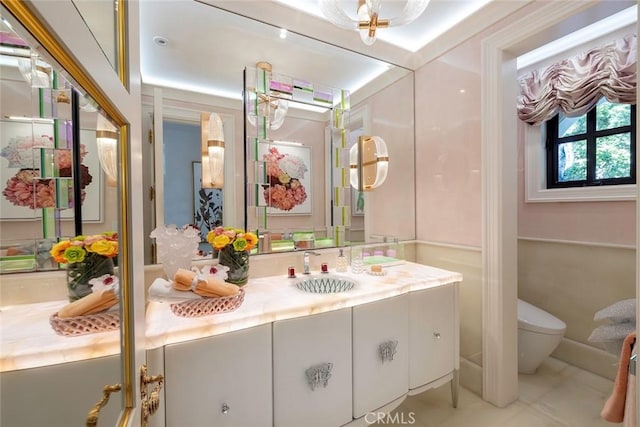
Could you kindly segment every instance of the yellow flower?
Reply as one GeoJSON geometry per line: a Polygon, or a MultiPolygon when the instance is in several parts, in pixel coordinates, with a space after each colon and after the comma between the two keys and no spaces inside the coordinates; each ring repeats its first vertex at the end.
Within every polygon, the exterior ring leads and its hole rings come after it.
{"type": "Polygon", "coordinates": [[[103,256],[109,257],[113,257],[117,255],[118,251],[118,246],[117,242],[113,241],[105,240],[98,240],[93,243],[87,247],[88,252],[93,252],[103,256]]]}
{"type": "Polygon", "coordinates": [[[222,235],[216,236],[215,237],[212,242],[210,242],[212,245],[216,250],[220,250],[226,246],[231,242],[231,240],[228,235],[223,234],[222,235]]]}

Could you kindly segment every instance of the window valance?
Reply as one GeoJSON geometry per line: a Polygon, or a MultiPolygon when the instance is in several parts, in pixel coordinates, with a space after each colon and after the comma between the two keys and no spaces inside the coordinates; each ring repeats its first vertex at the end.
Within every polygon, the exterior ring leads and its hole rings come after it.
{"type": "Polygon", "coordinates": [[[518,78],[521,89],[517,104],[518,117],[529,124],[538,125],[550,119],[559,111],[568,116],[580,116],[593,107],[603,95],[609,102],[632,104],[636,104],[636,84],[637,38],[635,34],[630,34],[606,46],[592,49],[582,54],[561,61],[541,70],[536,70],[518,78]]]}

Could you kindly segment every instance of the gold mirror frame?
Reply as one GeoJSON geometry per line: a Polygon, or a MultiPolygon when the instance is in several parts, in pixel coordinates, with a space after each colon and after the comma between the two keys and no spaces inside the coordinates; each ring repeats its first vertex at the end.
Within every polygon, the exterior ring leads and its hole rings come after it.
{"type": "MultiPolygon", "coordinates": [[[[132,232],[129,222],[129,168],[128,156],[129,148],[129,126],[124,116],[120,113],[102,90],[87,74],[74,58],[42,24],[38,17],[25,2],[17,0],[0,0],[5,7],[58,63],[100,106],[110,117],[119,129],[120,137],[118,148],[118,169],[119,177],[118,188],[120,196],[119,217],[120,259],[119,273],[121,285],[121,305],[122,315],[120,332],[122,350],[121,355],[123,370],[124,407],[120,419],[120,426],[127,426],[133,413],[137,375],[135,371],[134,356],[133,303],[132,275],[130,245],[132,232]]],[[[118,75],[125,88],[129,88],[129,75],[126,42],[126,22],[127,14],[125,0],[115,0],[117,5],[117,35],[118,75]]]]}

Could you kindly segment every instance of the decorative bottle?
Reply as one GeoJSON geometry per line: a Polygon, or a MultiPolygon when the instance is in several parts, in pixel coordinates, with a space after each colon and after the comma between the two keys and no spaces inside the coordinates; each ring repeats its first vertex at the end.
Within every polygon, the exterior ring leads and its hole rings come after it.
{"type": "Polygon", "coordinates": [[[336,265],[336,272],[338,272],[342,273],[347,272],[348,263],[347,258],[344,254],[342,249],[340,249],[339,252],[336,265]]]}

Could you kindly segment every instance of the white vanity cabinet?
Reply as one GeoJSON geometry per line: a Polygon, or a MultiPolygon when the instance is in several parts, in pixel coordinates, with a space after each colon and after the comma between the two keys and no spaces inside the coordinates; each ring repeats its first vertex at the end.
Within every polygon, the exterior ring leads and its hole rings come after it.
{"type": "Polygon", "coordinates": [[[273,322],[273,369],[274,427],[314,427],[340,426],[352,421],[352,394],[351,309],[347,308],[298,318],[273,322]]]}
{"type": "Polygon", "coordinates": [[[441,379],[453,379],[452,386],[454,405],[456,405],[457,373],[459,366],[459,327],[457,305],[457,284],[453,283],[436,287],[413,292],[409,294],[409,389],[425,389],[429,387],[422,387],[441,379]]]}
{"type": "Polygon", "coordinates": [[[353,417],[359,418],[405,395],[408,389],[409,341],[408,333],[409,311],[409,295],[406,294],[353,307],[353,417]]]}
{"type": "Polygon", "coordinates": [[[164,354],[165,374],[165,413],[167,426],[266,427],[272,425],[272,380],[271,323],[185,343],[166,345],[164,354]]]}
{"type": "MultiPolygon", "coordinates": [[[[2,406],[0,410],[0,426],[5,427],[45,426],[52,427],[86,426],[88,413],[103,396],[103,389],[105,385],[120,383],[122,379],[120,371],[120,355],[92,359],[0,373],[0,394],[2,398],[2,406]]],[[[99,426],[116,425],[121,409],[118,403],[122,396],[121,392],[112,394],[109,403],[100,411],[99,426]]],[[[75,336],[67,338],[72,341],[75,336]]]]}

